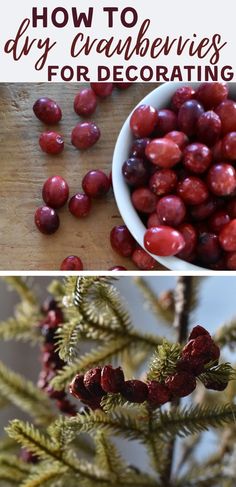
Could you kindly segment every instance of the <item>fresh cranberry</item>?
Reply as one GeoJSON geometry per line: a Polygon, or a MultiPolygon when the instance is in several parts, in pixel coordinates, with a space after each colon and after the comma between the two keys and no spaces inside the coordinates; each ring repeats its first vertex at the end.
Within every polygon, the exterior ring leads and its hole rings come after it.
{"type": "Polygon", "coordinates": [[[196,221],[200,221],[204,220],[209,217],[219,208],[221,208],[223,202],[218,198],[214,197],[209,197],[206,201],[200,204],[191,207],[190,210],[190,214],[192,219],[196,221]]]}
{"type": "Polygon", "coordinates": [[[59,227],[60,222],[57,214],[55,210],[47,206],[37,208],[35,214],[35,223],[39,231],[44,234],[52,234],[56,232],[59,227]]]}
{"type": "Polygon", "coordinates": [[[97,125],[93,122],[81,122],[76,125],[76,127],[72,130],[71,139],[71,143],[78,149],[83,150],[87,149],[95,144],[99,139],[101,134],[99,129],[97,125]]]}
{"type": "Polygon", "coordinates": [[[89,196],[83,193],[78,193],[73,196],[72,197],[69,202],[69,210],[73,216],[77,218],[81,218],[85,217],[89,214],[91,207],[91,200],[89,196]]]}
{"type": "Polygon", "coordinates": [[[188,260],[191,256],[195,250],[197,241],[197,234],[196,230],[192,225],[187,223],[184,223],[178,227],[178,230],[182,235],[184,239],[185,245],[183,249],[177,254],[177,257],[184,260],[188,260]]]}
{"type": "Polygon", "coordinates": [[[162,196],[166,194],[168,194],[175,190],[177,183],[177,176],[175,171],[171,169],[160,169],[155,172],[151,177],[149,181],[149,187],[152,192],[158,196],[162,196]]]}
{"type": "Polygon", "coordinates": [[[223,154],[223,141],[221,140],[219,140],[211,149],[214,162],[219,162],[223,160],[224,159],[223,154]]]}
{"type": "Polygon", "coordinates": [[[158,115],[157,110],[153,107],[149,105],[141,105],[135,109],[131,116],[130,121],[130,127],[135,137],[139,138],[147,137],[152,134],[156,126],[158,119],[158,115]]]}
{"type": "Polygon", "coordinates": [[[168,226],[161,226],[150,228],[145,232],[144,239],[144,245],[147,250],[152,253],[156,255],[163,256],[170,256],[175,255],[181,251],[184,248],[185,244],[184,238],[180,232],[173,228],[168,226]]]}
{"type": "Polygon", "coordinates": [[[216,234],[207,232],[209,233],[202,233],[199,237],[198,243],[196,249],[197,257],[201,264],[206,265],[214,264],[214,263],[218,261],[221,256],[222,252],[222,250],[220,246],[218,237],[216,234]]]}
{"type": "Polygon", "coordinates": [[[156,212],[156,211],[152,213],[151,213],[148,218],[147,223],[147,228],[155,227],[161,225],[160,219],[159,218],[156,212]]]}
{"type": "Polygon", "coordinates": [[[37,100],[34,105],[33,108],[34,113],[38,119],[48,125],[52,125],[57,123],[61,120],[62,116],[62,114],[61,110],[59,106],[56,102],[51,99],[46,97],[42,97],[37,100]]]}
{"type": "Polygon", "coordinates": [[[134,208],[140,212],[145,213],[151,213],[155,210],[157,201],[156,197],[151,190],[145,187],[141,187],[143,188],[138,188],[134,190],[131,196],[131,198],[134,208]]]}
{"type": "Polygon", "coordinates": [[[134,251],[136,246],[136,243],[134,239],[125,225],[120,225],[122,226],[115,226],[111,231],[110,236],[110,240],[112,248],[120,255],[124,257],[130,257],[134,251]]]}
{"type": "Polygon", "coordinates": [[[177,196],[173,195],[168,195],[170,196],[165,196],[160,199],[157,204],[156,209],[157,215],[161,222],[161,224],[165,224],[171,226],[177,226],[182,223],[186,215],[186,209],[184,204],[181,198],[177,196]]]}
{"type": "Polygon", "coordinates": [[[171,394],[169,390],[165,385],[154,380],[149,382],[148,381],[147,387],[148,385],[148,396],[147,400],[149,405],[154,408],[162,405],[171,400],[171,394]]]}
{"type": "Polygon", "coordinates": [[[115,368],[112,367],[112,365],[106,365],[102,368],[101,373],[101,386],[104,391],[108,393],[120,393],[124,384],[124,375],[123,371],[121,367],[115,368]]]}
{"type": "Polygon", "coordinates": [[[170,140],[166,138],[161,138],[159,139],[153,139],[147,146],[145,152],[147,157],[152,163],[157,165],[162,168],[170,168],[176,165],[180,161],[182,154],[177,144],[170,140]]]}
{"type": "Polygon", "coordinates": [[[167,109],[160,109],[158,112],[158,117],[157,124],[155,130],[155,134],[158,136],[163,136],[169,132],[173,131],[177,129],[177,117],[175,113],[171,110],[167,109]]]}
{"type": "Polygon", "coordinates": [[[195,91],[189,86],[181,86],[181,87],[177,89],[173,96],[171,100],[171,104],[172,108],[176,111],[178,111],[183,104],[184,103],[194,97],[195,93],[195,91]]]}
{"type": "Polygon", "coordinates": [[[133,263],[141,270],[152,270],[154,269],[156,265],[156,261],[143,249],[140,247],[139,247],[134,250],[134,251],[131,258],[133,263]]]}
{"type": "Polygon", "coordinates": [[[205,202],[209,195],[209,193],[206,185],[201,179],[194,176],[189,176],[184,179],[178,183],[177,190],[178,195],[182,198],[185,203],[191,205],[198,205],[205,202]]]}
{"type": "Polygon", "coordinates": [[[235,161],[236,159],[236,132],[231,132],[226,135],[225,136],[222,141],[222,150],[225,158],[229,160],[235,161]]]}
{"type": "Polygon", "coordinates": [[[130,152],[130,157],[133,158],[141,158],[141,159],[145,157],[145,150],[147,145],[150,141],[152,139],[146,138],[138,138],[140,139],[135,139],[132,144],[130,152]]]}
{"type": "Polygon", "coordinates": [[[169,390],[172,395],[176,397],[183,397],[187,396],[193,392],[195,390],[196,386],[196,379],[194,375],[189,373],[189,372],[180,371],[170,376],[165,380],[165,384],[169,390]]]}
{"type": "Polygon", "coordinates": [[[61,270],[69,270],[73,271],[78,270],[83,270],[83,264],[80,258],[76,256],[72,255],[65,258],[61,264],[60,269],[61,270]]]}
{"type": "Polygon", "coordinates": [[[188,136],[190,137],[196,134],[198,120],[204,111],[204,109],[202,105],[196,100],[192,99],[187,101],[182,105],[181,106],[178,115],[178,124],[180,131],[184,132],[188,136]]]}
{"type": "Polygon", "coordinates": [[[200,85],[196,91],[195,98],[201,102],[206,110],[214,109],[216,107],[227,98],[228,94],[228,88],[226,84],[227,83],[215,82],[205,82],[200,85]]]}
{"type": "Polygon", "coordinates": [[[148,395],[148,389],[147,385],[143,382],[139,380],[129,380],[124,382],[122,389],[122,394],[124,398],[128,401],[135,403],[142,403],[147,399],[148,395]]]}
{"type": "Polygon", "coordinates": [[[220,117],[222,126],[222,134],[224,135],[230,132],[236,131],[236,102],[232,100],[226,100],[219,104],[219,105],[215,110],[218,116],[220,117]]]}
{"type": "Polygon", "coordinates": [[[42,133],[39,138],[39,144],[43,152],[53,155],[56,155],[62,152],[64,148],[64,143],[63,139],[59,133],[52,131],[48,131],[42,133]]]}
{"type": "Polygon", "coordinates": [[[95,94],[101,98],[105,98],[111,95],[111,94],[113,90],[113,83],[101,82],[91,82],[90,85],[95,94]]]}
{"type": "Polygon", "coordinates": [[[69,187],[66,181],[60,176],[52,176],[46,180],[43,186],[42,192],[42,196],[45,203],[50,207],[55,209],[60,208],[65,204],[68,199],[69,195],[69,187]]]}
{"type": "Polygon", "coordinates": [[[211,231],[217,234],[219,233],[226,224],[230,222],[230,217],[226,210],[219,210],[212,215],[209,220],[209,227],[211,231]]]}
{"type": "Polygon", "coordinates": [[[166,134],[164,138],[166,138],[177,144],[181,151],[189,144],[189,139],[185,133],[175,130],[166,134]]]}
{"type": "Polygon", "coordinates": [[[236,250],[236,219],[234,219],[224,226],[219,235],[219,238],[220,244],[225,251],[230,252],[235,252],[236,250]]]}
{"type": "Polygon", "coordinates": [[[195,173],[200,174],[206,171],[210,165],[212,161],[212,155],[210,150],[205,144],[195,142],[189,145],[184,149],[183,156],[183,163],[186,169],[190,171],[195,173]]]}
{"type": "Polygon", "coordinates": [[[208,111],[204,113],[198,118],[197,125],[197,136],[200,141],[211,147],[212,146],[217,142],[220,137],[221,133],[221,121],[219,116],[213,111],[208,111]]]}
{"type": "Polygon", "coordinates": [[[80,91],[76,96],[74,100],[74,111],[75,111],[77,115],[86,117],[91,115],[95,112],[97,105],[97,99],[94,90],[89,88],[85,88],[80,91]]]}
{"type": "Polygon", "coordinates": [[[229,195],[235,191],[236,187],[236,173],[234,167],[231,165],[223,162],[212,166],[209,170],[207,177],[207,181],[209,188],[211,192],[219,196],[224,196],[229,195]]]}
{"type": "Polygon", "coordinates": [[[227,207],[227,211],[231,219],[232,219],[236,218],[236,200],[235,198],[233,199],[232,200],[228,202],[227,207]]]}
{"type": "Polygon", "coordinates": [[[110,188],[110,183],[109,179],[105,173],[103,171],[99,170],[90,170],[83,178],[82,183],[82,187],[86,195],[92,198],[98,198],[103,196],[107,194],[110,188]]]}
{"type": "Polygon", "coordinates": [[[122,173],[127,184],[132,187],[136,187],[141,186],[147,182],[149,176],[149,172],[147,164],[144,160],[136,157],[132,157],[127,160],[124,163],[122,167],[122,173]]]}

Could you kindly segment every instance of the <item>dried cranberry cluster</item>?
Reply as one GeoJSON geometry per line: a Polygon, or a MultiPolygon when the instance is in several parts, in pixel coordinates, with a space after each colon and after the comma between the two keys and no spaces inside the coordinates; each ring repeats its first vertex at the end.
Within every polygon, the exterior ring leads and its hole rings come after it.
{"type": "Polygon", "coordinates": [[[45,317],[39,324],[40,329],[44,339],[44,342],[41,348],[41,357],[42,369],[39,376],[38,387],[44,391],[51,399],[56,400],[56,407],[62,412],[69,415],[75,415],[77,411],[73,404],[68,399],[65,390],[59,391],[54,390],[50,383],[57,373],[65,364],[65,363],[59,356],[57,349],[56,348],[55,335],[57,328],[63,324],[63,313],[54,300],[49,300],[44,303],[43,310],[45,317]]]}
{"type": "Polygon", "coordinates": [[[229,89],[225,83],[213,82],[201,84],[195,91],[191,86],[181,86],[174,94],[168,107],[160,109],[147,105],[142,105],[135,109],[130,118],[130,127],[135,139],[130,149],[129,158],[124,163],[122,170],[124,178],[131,190],[132,204],[139,213],[147,228],[144,238],[144,245],[147,250],[156,255],[165,256],[175,255],[184,260],[215,270],[236,270],[236,172],[235,168],[236,156],[236,101],[229,98],[229,89]]]}
{"type": "MultiPolygon", "coordinates": [[[[101,399],[108,393],[115,394],[120,393],[126,401],[137,403],[142,403],[146,401],[153,408],[158,407],[168,402],[178,398],[184,397],[192,393],[196,387],[196,379],[200,374],[204,372],[205,366],[211,362],[217,363],[220,355],[220,349],[214,342],[207,330],[200,326],[197,326],[193,328],[188,341],[182,350],[176,365],[176,372],[170,375],[162,382],[155,380],[151,380],[146,383],[140,380],[125,380],[121,367],[115,368],[110,365],[92,368],[84,374],[77,374],[70,385],[70,393],[92,409],[96,409],[101,408],[101,399]]],[[[204,382],[206,388],[220,391],[226,388],[227,383],[208,381],[204,382]]]]}

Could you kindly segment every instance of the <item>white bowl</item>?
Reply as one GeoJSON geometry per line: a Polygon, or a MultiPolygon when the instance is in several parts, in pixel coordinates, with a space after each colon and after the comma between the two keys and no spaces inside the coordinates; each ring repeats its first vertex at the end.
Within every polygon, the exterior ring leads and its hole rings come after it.
{"type": "MultiPolygon", "coordinates": [[[[146,228],[132,204],[131,199],[130,190],[123,177],[122,172],[122,166],[124,162],[129,156],[129,152],[133,138],[129,123],[132,111],[123,125],[118,137],[114,151],[113,158],[112,171],[113,187],[116,201],[121,215],[126,225],[133,236],[140,246],[144,248],[143,240],[146,228]]],[[[148,104],[160,109],[168,107],[172,96],[178,87],[186,85],[187,83],[182,83],[168,82],[161,85],[152,91],[139,102],[134,109],[141,104],[148,104]]],[[[149,254],[157,261],[170,270],[181,271],[206,271],[206,268],[194,265],[175,257],[163,257],[152,254],[149,254]]],[[[236,83],[230,83],[230,94],[236,99],[236,83]]],[[[194,88],[202,83],[188,83],[194,88]]]]}

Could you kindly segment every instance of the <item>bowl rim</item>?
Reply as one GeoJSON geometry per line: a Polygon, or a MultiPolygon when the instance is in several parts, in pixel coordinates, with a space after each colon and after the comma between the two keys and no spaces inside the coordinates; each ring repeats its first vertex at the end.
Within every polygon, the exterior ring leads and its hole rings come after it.
{"type": "Polygon", "coordinates": [[[151,253],[144,247],[143,238],[146,228],[132,204],[130,196],[130,190],[123,177],[121,169],[124,162],[128,156],[127,148],[130,144],[133,138],[130,126],[130,119],[132,114],[137,107],[143,104],[150,104],[161,108],[165,108],[167,102],[162,102],[162,98],[168,97],[169,100],[174,91],[181,86],[191,85],[194,89],[203,83],[199,82],[165,82],[155,88],[139,101],[131,111],[122,126],[118,135],[113,153],[112,168],[112,178],[114,195],[121,217],[138,244],[158,262],[167,268],[167,270],[178,271],[215,272],[211,270],[188,262],[173,256],[165,257],[156,255],[151,253]],[[157,97],[157,101],[153,104],[153,98],[157,97]]]}

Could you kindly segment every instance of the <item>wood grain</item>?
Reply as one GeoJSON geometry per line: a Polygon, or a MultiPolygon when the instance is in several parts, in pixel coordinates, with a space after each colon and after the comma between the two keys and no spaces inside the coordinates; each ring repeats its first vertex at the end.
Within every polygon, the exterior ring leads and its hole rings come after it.
{"type": "Polygon", "coordinates": [[[122,265],[130,269],[135,268],[129,259],[123,259],[112,251],[109,241],[109,234],[112,227],[122,222],[111,191],[105,199],[93,202],[92,214],[84,220],[74,219],[66,207],[59,211],[61,223],[59,230],[52,236],[41,235],[34,225],[35,208],[42,205],[41,192],[43,183],[47,177],[58,174],[64,177],[69,183],[71,195],[81,190],[81,181],[84,174],[90,169],[102,169],[108,174],[111,169],[112,155],[116,139],[123,122],[136,103],[157,85],[149,83],[136,83],[127,90],[120,92],[115,90],[111,98],[101,101],[93,118],[98,124],[103,134],[99,143],[89,150],[82,152],[77,151],[70,143],[70,132],[79,119],[73,110],[73,98],[83,84],[58,83],[18,84],[0,84],[0,159],[1,163],[0,208],[0,270],[59,270],[61,261],[68,255],[79,255],[83,261],[85,270],[105,270],[114,265],[122,265]],[[63,119],[57,129],[65,138],[65,149],[61,155],[54,157],[42,153],[38,145],[38,136],[46,127],[33,115],[32,108],[34,101],[41,96],[47,96],[57,100],[63,111],[63,119]]]}

